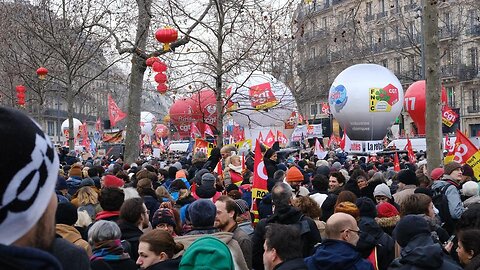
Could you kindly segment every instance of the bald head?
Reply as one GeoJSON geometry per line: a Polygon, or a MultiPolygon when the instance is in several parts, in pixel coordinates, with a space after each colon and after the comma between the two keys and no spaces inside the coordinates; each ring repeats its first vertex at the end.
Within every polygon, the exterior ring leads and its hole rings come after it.
{"type": "Polygon", "coordinates": [[[328,239],[340,240],[345,241],[344,237],[342,236],[342,232],[347,229],[354,230],[358,230],[357,222],[351,215],[344,213],[339,212],[334,214],[327,220],[326,225],[326,232],[328,239]]]}

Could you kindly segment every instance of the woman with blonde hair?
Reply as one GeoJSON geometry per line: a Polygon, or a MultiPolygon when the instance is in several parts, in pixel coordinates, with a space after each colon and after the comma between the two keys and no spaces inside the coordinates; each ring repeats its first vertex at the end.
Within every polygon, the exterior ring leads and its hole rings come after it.
{"type": "Polygon", "coordinates": [[[224,185],[227,186],[233,183],[234,184],[238,186],[240,186],[243,180],[243,175],[241,157],[237,155],[233,155],[233,156],[228,157],[225,162],[225,169],[223,175],[224,185]]]}
{"type": "Polygon", "coordinates": [[[79,189],[77,195],[77,201],[79,205],[78,210],[81,211],[86,211],[92,220],[95,220],[96,214],[101,211],[101,210],[98,199],[98,194],[94,189],[89,186],[86,186],[79,189]]]}

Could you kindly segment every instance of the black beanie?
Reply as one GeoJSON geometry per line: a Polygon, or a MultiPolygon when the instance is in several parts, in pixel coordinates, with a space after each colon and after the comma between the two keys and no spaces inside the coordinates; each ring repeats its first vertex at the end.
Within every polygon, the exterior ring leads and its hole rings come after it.
{"type": "Polygon", "coordinates": [[[397,176],[398,181],[405,184],[406,185],[414,185],[418,186],[419,184],[419,183],[418,179],[414,171],[408,169],[404,169],[399,172],[397,176]]]}
{"type": "Polygon", "coordinates": [[[361,197],[356,200],[356,204],[360,212],[360,217],[366,217],[375,218],[377,215],[377,211],[375,203],[369,198],[365,197],[361,197]]]}
{"type": "Polygon", "coordinates": [[[415,215],[408,215],[400,219],[395,228],[393,232],[393,237],[401,247],[405,247],[411,239],[418,235],[423,234],[430,234],[429,225],[425,218],[415,215]]]}
{"type": "Polygon", "coordinates": [[[63,224],[73,226],[76,222],[78,218],[78,214],[77,209],[73,204],[69,202],[64,202],[66,203],[59,203],[56,212],[56,216],[55,216],[57,225],[58,224],[63,224]]]}

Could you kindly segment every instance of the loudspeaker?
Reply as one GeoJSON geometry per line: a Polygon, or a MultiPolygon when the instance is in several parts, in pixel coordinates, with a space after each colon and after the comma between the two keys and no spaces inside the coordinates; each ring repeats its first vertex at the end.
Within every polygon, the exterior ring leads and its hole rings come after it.
{"type": "Polygon", "coordinates": [[[103,120],[103,125],[104,129],[111,129],[111,127],[110,120],[103,120]]]}

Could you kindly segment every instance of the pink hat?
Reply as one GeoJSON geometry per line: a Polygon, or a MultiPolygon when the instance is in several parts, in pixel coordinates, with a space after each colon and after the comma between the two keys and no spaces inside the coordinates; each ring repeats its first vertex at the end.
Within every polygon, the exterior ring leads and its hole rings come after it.
{"type": "Polygon", "coordinates": [[[125,182],[121,179],[113,175],[105,175],[103,178],[103,186],[106,187],[117,187],[119,188],[124,186],[125,182]]]}
{"type": "Polygon", "coordinates": [[[436,168],[432,170],[431,175],[431,179],[434,180],[438,180],[442,177],[444,173],[444,169],[442,168],[436,168]]]}

